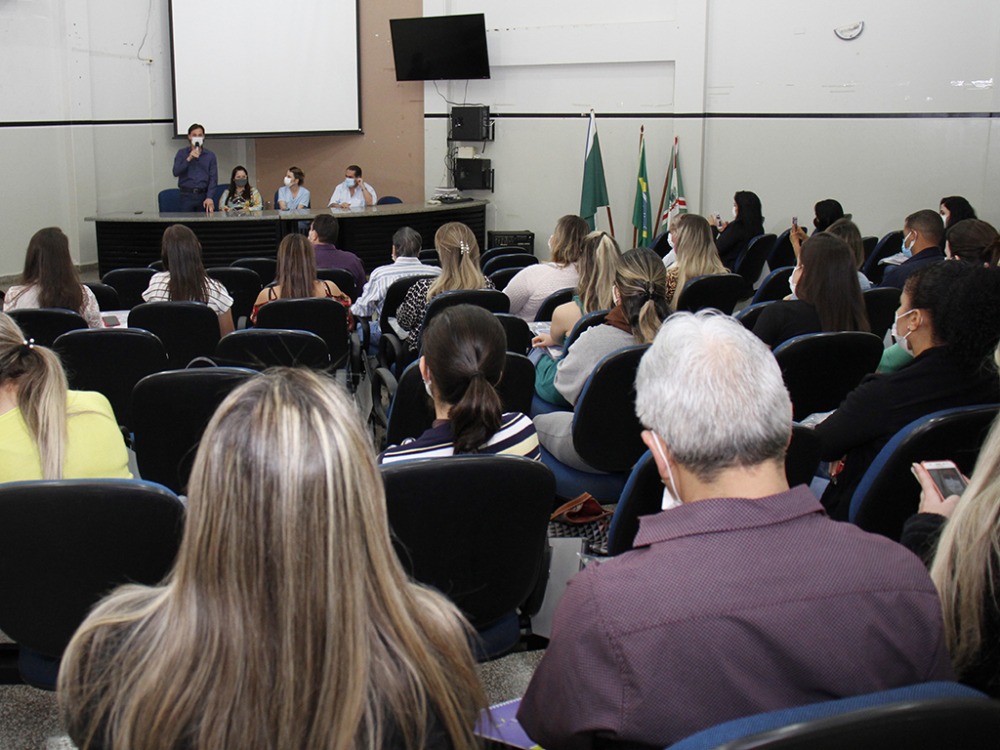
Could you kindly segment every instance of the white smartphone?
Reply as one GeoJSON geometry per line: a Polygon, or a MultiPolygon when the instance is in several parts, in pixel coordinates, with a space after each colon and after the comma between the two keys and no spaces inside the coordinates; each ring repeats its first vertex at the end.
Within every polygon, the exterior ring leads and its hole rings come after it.
{"type": "Polygon", "coordinates": [[[944,461],[924,461],[920,464],[927,470],[944,499],[952,495],[962,495],[968,483],[962,475],[954,461],[946,460],[944,461]]]}

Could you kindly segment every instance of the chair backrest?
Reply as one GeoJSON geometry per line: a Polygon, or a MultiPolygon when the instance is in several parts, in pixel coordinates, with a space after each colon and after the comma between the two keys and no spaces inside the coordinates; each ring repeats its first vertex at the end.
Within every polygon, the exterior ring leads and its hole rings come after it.
{"type": "Polygon", "coordinates": [[[839,750],[846,747],[855,750],[881,750],[885,748],[906,748],[910,750],[938,750],[951,747],[975,750],[995,747],[997,734],[1000,730],[1000,706],[975,689],[951,682],[930,682],[758,714],[733,720],[708,728],[671,745],[671,750],[839,750]]]}
{"type": "Polygon", "coordinates": [[[555,309],[561,305],[571,301],[575,290],[573,287],[568,287],[554,292],[544,299],[535,315],[534,321],[551,321],[555,309]]]}
{"type": "Polygon", "coordinates": [[[398,204],[402,203],[401,199],[395,196],[388,195],[380,197],[377,201],[377,205],[398,204]]]}
{"type": "Polygon", "coordinates": [[[899,540],[904,520],[918,510],[920,487],[911,474],[911,463],[927,460],[953,460],[966,475],[971,474],[982,443],[998,411],[998,405],[987,405],[962,407],[939,411],[918,419],[899,430],[881,450],[862,477],[851,499],[848,518],[863,529],[899,540]]]}
{"type": "Polygon", "coordinates": [[[230,266],[250,269],[256,272],[261,282],[262,286],[266,286],[274,282],[276,276],[277,262],[275,258],[263,257],[244,257],[236,260],[230,263],[230,266]]]}
{"type": "Polygon", "coordinates": [[[418,253],[418,258],[422,264],[440,267],[440,259],[438,251],[435,249],[421,249],[418,253]]]}
{"type": "Polygon", "coordinates": [[[895,319],[896,310],[898,309],[902,290],[895,287],[879,287],[869,289],[863,292],[863,296],[872,333],[884,338],[895,319]]]}
{"type": "Polygon", "coordinates": [[[538,258],[533,255],[525,253],[516,253],[496,256],[482,263],[482,270],[484,275],[488,276],[494,272],[502,269],[513,268],[519,269],[538,264],[538,258]]]}
{"type": "Polygon", "coordinates": [[[500,246],[487,249],[480,254],[480,265],[482,269],[487,262],[496,257],[504,255],[521,254],[525,254],[532,255],[531,251],[523,247],[507,246],[500,246]]]}
{"type": "Polygon", "coordinates": [[[741,322],[746,329],[752,331],[760,315],[768,304],[772,304],[774,300],[752,304],[736,313],[734,317],[741,322]]]}
{"type": "Polygon", "coordinates": [[[657,253],[661,258],[665,257],[670,251],[669,236],[669,231],[664,231],[655,237],[650,247],[650,249],[657,253]]]}
{"type": "Polygon", "coordinates": [[[97,391],[109,399],[118,423],[130,428],[132,424],[130,408],[132,391],[136,383],[147,375],[168,369],[167,352],[158,337],[146,330],[127,328],[74,330],[59,336],[52,347],[59,354],[71,389],[97,391]]]}
{"type": "Polygon", "coordinates": [[[136,306],[143,303],[142,293],[146,290],[152,277],[157,272],[149,268],[119,268],[107,272],[102,278],[102,282],[114,288],[118,295],[121,309],[131,309],[136,306]]]}
{"type": "Polygon", "coordinates": [[[211,196],[216,208],[221,208],[220,203],[222,195],[229,188],[229,184],[218,184],[211,190],[211,196]]]}
{"type": "Polygon", "coordinates": [[[772,266],[773,270],[763,280],[752,298],[752,305],[760,302],[781,300],[790,293],[789,280],[794,269],[794,265],[778,267],[772,266]]]}
{"type": "Polygon", "coordinates": [[[577,453],[584,462],[600,472],[628,472],[645,450],[641,437],[642,427],[635,412],[635,376],[642,356],[648,348],[647,344],[627,347],[607,355],[597,365],[585,384],[576,403],[572,426],[573,444],[577,453]]]}
{"type": "Polygon", "coordinates": [[[184,509],[176,495],[161,486],[139,480],[78,479],[0,484],[0,629],[22,647],[58,660],[75,631],[95,604],[116,586],[130,582],[157,585],[172,568],[182,534],[184,509]]]}
{"type": "Polygon", "coordinates": [[[299,366],[326,370],[330,365],[329,351],[323,339],[311,332],[299,330],[254,328],[232,332],[221,338],[216,348],[215,356],[220,363],[246,367],[259,370],[277,366],[293,367],[299,366]]]}
{"type": "Polygon", "coordinates": [[[879,240],[878,236],[866,236],[862,238],[862,243],[864,251],[864,256],[866,262],[869,258],[877,245],[879,240]]]}
{"type": "Polygon", "coordinates": [[[88,328],[87,323],[80,314],[69,310],[53,308],[25,308],[9,311],[8,315],[18,324],[27,339],[33,339],[37,344],[51,348],[58,337],[69,331],[88,328]]]}
{"type": "Polygon", "coordinates": [[[530,351],[533,334],[527,323],[522,319],[509,313],[494,313],[497,319],[503,327],[507,338],[507,351],[524,355],[530,351]]]}
{"type": "Polygon", "coordinates": [[[600,310],[584,314],[574,325],[570,332],[566,335],[564,343],[564,349],[568,349],[579,337],[581,334],[590,328],[604,323],[609,312],[608,310],[600,310]]]}
{"type": "Polygon", "coordinates": [[[886,234],[879,240],[866,261],[862,269],[863,274],[875,285],[879,284],[883,277],[885,266],[879,264],[879,261],[900,252],[903,235],[903,230],[896,230],[886,234]]]}
{"type": "Polygon", "coordinates": [[[350,347],[345,308],[336,300],[328,298],[308,298],[304,299],[279,299],[268,303],[259,309],[257,317],[256,327],[261,328],[302,330],[314,333],[324,340],[329,351],[331,366],[338,369],[347,366],[350,347]]]}
{"type": "Polygon", "coordinates": [[[335,284],[340,290],[354,301],[358,298],[357,282],[353,274],[345,268],[322,268],[317,270],[317,279],[329,281],[335,284]]]}
{"type": "Polygon", "coordinates": [[[139,471],[143,478],[160,483],[179,493],[184,493],[196,451],[205,427],[218,406],[229,393],[256,373],[246,368],[210,367],[166,371],[149,375],[138,382],[133,390],[131,411],[133,420],[134,438],[133,444],[139,471]]]}
{"type": "Polygon", "coordinates": [[[717,309],[727,314],[731,314],[745,290],[745,283],[742,277],[734,273],[726,273],[700,276],[689,280],[679,294],[677,302],[677,310],[695,312],[702,309],[711,308],[717,309]]]}
{"type": "Polygon", "coordinates": [[[130,312],[128,322],[130,328],[140,328],[154,333],[164,345],[171,369],[185,368],[192,359],[213,354],[220,337],[218,317],[214,311],[204,303],[185,301],[171,302],[149,302],[138,305],[130,312]]]}
{"type": "Polygon", "coordinates": [[[510,300],[504,293],[497,290],[487,289],[468,290],[462,289],[443,292],[429,302],[425,313],[423,325],[424,330],[436,314],[449,307],[461,304],[469,304],[478,306],[495,313],[509,313],[510,300]]]}
{"type": "Polygon", "coordinates": [[[422,278],[428,278],[431,274],[418,274],[399,279],[390,284],[386,292],[385,299],[382,307],[381,318],[386,319],[394,317],[399,306],[404,299],[411,286],[418,280],[422,278]]]}
{"type": "Polygon", "coordinates": [[[88,287],[93,293],[98,303],[100,311],[122,310],[117,291],[111,286],[107,284],[99,282],[84,282],[84,285],[88,287]]]}
{"type": "Polygon", "coordinates": [[[159,272],[166,270],[165,262],[159,259],[147,264],[147,268],[153,269],[154,271],[159,272]]]}
{"type": "MultiPolygon", "coordinates": [[[[432,401],[427,395],[417,362],[411,362],[400,376],[388,414],[386,433],[386,445],[400,444],[404,439],[417,437],[433,425],[435,414],[432,401]]],[[[517,412],[529,414],[534,390],[534,366],[528,358],[523,355],[507,352],[503,375],[496,389],[500,396],[504,412],[517,412]]]]}
{"type": "Polygon", "coordinates": [[[768,267],[773,270],[786,266],[795,266],[796,260],[794,249],[790,240],[791,229],[787,229],[780,233],[775,240],[767,260],[768,267]]]}
{"type": "Polygon", "coordinates": [[[744,298],[751,296],[776,239],[775,235],[765,233],[752,238],[737,260],[732,271],[743,277],[745,284],[744,298]]]}
{"type": "Polygon", "coordinates": [[[874,334],[861,332],[824,332],[793,337],[773,350],[780,367],[793,404],[793,419],[798,421],[813,413],[835,410],[847,395],[860,383],[864,376],[874,372],[878,365],[883,351],[882,340],[874,334]]]}
{"type": "Polygon", "coordinates": [[[280,188],[275,190],[274,195],[273,202],[273,206],[274,210],[279,210],[279,192],[280,188]]]}
{"type": "Polygon", "coordinates": [[[513,267],[509,268],[504,268],[496,270],[489,274],[488,278],[490,279],[497,290],[504,290],[513,277],[517,275],[522,269],[519,267],[513,267]]]}
{"type": "Polygon", "coordinates": [[[821,443],[813,428],[795,424],[792,429],[791,441],[786,452],[785,461],[785,472],[787,481],[791,487],[801,484],[810,484],[819,466],[821,458],[821,443]]]}
{"type": "Polygon", "coordinates": [[[180,212],[180,192],[179,188],[168,188],[160,191],[158,195],[158,209],[160,213],[180,212]]]}
{"type": "Polygon", "coordinates": [[[239,326],[241,320],[248,321],[254,304],[262,288],[262,282],[256,272],[251,269],[231,266],[206,268],[206,274],[211,278],[223,284],[233,300],[232,315],[235,325],[239,326]]]}
{"type": "Polygon", "coordinates": [[[639,517],[659,513],[662,508],[664,486],[651,452],[647,450],[635,463],[616,506],[608,530],[608,555],[614,556],[633,548],[634,539],[639,527],[639,517]]]}
{"type": "Polygon", "coordinates": [[[475,629],[481,630],[512,612],[526,600],[540,575],[545,552],[548,517],[556,491],[551,471],[541,463],[523,457],[482,455],[400,462],[381,467],[393,542],[404,568],[419,582],[433,586],[449,598],[464,612],[475,629]]]}

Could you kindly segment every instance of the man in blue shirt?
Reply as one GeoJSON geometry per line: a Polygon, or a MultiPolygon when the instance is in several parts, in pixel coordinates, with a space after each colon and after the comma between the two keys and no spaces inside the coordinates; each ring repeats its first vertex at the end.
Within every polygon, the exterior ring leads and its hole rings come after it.
{"type": "Polygon", "coordinates": [[[203,126],[197,123],[191,125],[188,130],[189,147],[180,149],[175,156],[173,168],[173,175],[178,178],[178,186],[180,190],[180,211],[185,212],[195,212],[203,209],[209,213],[214,212],[214,203],[211,196],[211,191],[218,183],[217,161],[213,152],[204,149],[205,130],[203,126]]]}

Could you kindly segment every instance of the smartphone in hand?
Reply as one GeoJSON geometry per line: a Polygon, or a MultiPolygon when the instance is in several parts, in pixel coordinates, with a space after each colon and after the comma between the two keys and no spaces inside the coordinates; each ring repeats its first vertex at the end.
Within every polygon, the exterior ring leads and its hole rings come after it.
{"type": "Polygon", "coordinates": [[[943,498],[947,498],[952,495],[962,495],[968,483],[953,461],[947,460],[945,461],[925,461],[921,463],[935,483],[943,498]]]}

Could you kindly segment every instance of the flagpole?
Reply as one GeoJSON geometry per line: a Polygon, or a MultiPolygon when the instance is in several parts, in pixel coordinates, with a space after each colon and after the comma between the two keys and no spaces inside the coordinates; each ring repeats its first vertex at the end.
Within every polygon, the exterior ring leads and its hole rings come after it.
{"type": "Polygon", "coordinates": [[[610,234],[613,240],[615,238],[615,233],[613,225],[612,215],[610,209],[610,205],[605,206],[610,229],[610,234]]]}
{"type": "MultiPolygon", "coordinates": [[[[677,147],[677,135],[675,137],[665,180],[658,211],[656,215],[659,223],[662,219],[663,209],[668,191],[670,178],[674,167],[674,158],[677,147]]],[[[657,229],[659,229],[659,224],[658,222],[657,229]]]]}
{"type": "MultiPolygon", "coordinates": [[[[641,158],[643,142],[644,138],[644,125],[640,125],[639,153],[641,158]]],[[[632,247],[637,247],[637,238],[638,228],[634,226],[633,229],[633,238],[632,247]]]]}

